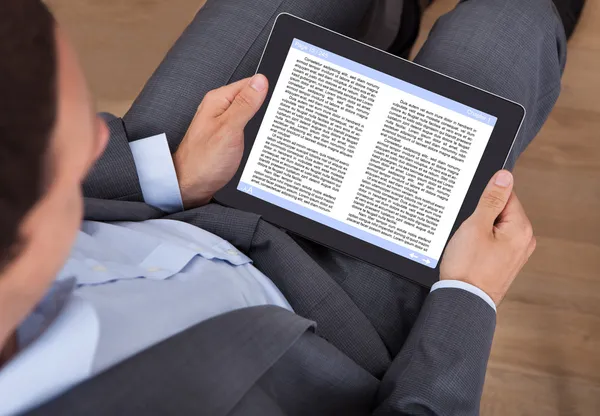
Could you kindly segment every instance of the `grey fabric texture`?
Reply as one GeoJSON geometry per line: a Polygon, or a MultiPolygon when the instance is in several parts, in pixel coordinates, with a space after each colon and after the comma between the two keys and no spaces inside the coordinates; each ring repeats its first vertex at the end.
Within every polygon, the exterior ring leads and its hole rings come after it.
{"type": "Polygon", "coordinates": [[[526,108],[526,117],[508,160],[507,168],[513,169],[518,157],[535,137],[546,120],[560,94],[562,73],[566,64],[567,44],[563,26],[551,0],[462,0],[455,10],[439,19],[415,61],[426,67],[517,102],[526,108]]]}
{"type": "Polygon", "coordinates": [[[456,289],[435,290],[430,294],[407,341],[383,379],[378,394],[378,406],[374,415],[402,414],[407,415],[479,415],[480,400],[495,328],[495,313],[485,301],[464,290],[456,289]]]}
{"type": "Polygon", "coordinates": [[[150,79],[124,119],[130,141],[162,133],[166,133],[172,152],[176,149],[184,135],[204,95],[211,90],[254,74],[276,16],[283,11],[298,15],[341,32],[350,34],[357,27],[370,4],[370,0],[327,0],[323,1],[275,0],[208,0],[191,25],[187,28],[150,79]]]}
{"type": "Polygon", "coordinates": [[[127,221],[142,221],[161,218],[166,215],[163,211],[142,202],[102,199],[96,198],[85,198],[85,218],[91,220],[104,222],[127,221]]]}
{"type": "MultiPolygon", "coordinates": [[[[317,323],[316,334],[306,333],[296,341],[280,345],[286,352],[230,411],[236,414],[353,414],[343,403],[352,403],[352,409],[376,409],[381,414],[476,414],[495,318],[483,301],[469,293],[449,289],[427,296],[428,291],[388,272],[297,237],[261,220],[257,215],[212,204],[201,208],[165,217],[192,223],[227,239],[252,258],[256,266],[276,283],[299,316],[317,323]],[[318,393],[330,390],[331,401],[318,393]],[[383,379],[378,395],[374,394],[379,379],[383,379]]],[[[166,131],[172,151],[177,147],[206,91],[253,74],[276,14],[286,11],[352,35],[369,4],[369,0],[209,0],[164,60],[122,122],[111,120],[111,152],[101,159],[86,182],[86,209],[86,219],[107,221],[163,218],[162,212],[138,202],[140,197],[135,167],[126,142],[166,131]]],[[[550,0],[467,0],[439,20],[418,57],[417,63],[524,104],[528,112],[511,157],[511,165],[539,131],[557,98],[566,57],[566,36],[550,0]]],[[[71,408],[93,412],[93,406],[84,407],[86,400],[114,415],[154,402],[151,392],[164,401],[162,405],[147,406],[145,414],[203,413],[203,395],[186,385],[193,376],[206,377],[204,357],[189,356],[185,364],[177,364],[179,351],[188,347],[178,337],[163,344],[159,354],[148,352],[88,383],[46,408],[69,413],[71,408]],[[174,366],[172,375],[181,370],[183,376],[162,377],[167,362],[174,366]],[[139,387],[124,395],[119,391],[124,383],[139,387]],[[188,396],[175,392],[182,389],[188,396]]],[[[209,349],[210,335],[202,324],[192,330],[199,339],[206,335],[209,349]]],[[[213,384],[223,390],[236,380],[215,379],[213,384]]],[[[224,332],[236,329],[222,326],[224,332]]]]}
{"type": "Polygon", "coordinates": [[[39,409],[40,414],[94,414],[98,415],[189,414],[221,415],[229,413],[248,391],[286,352],[314,324],[284,309],[273,306],[263,306],[234,311],[209,320],[145,351],[120,365],[105,372],[89,382],[84,383],[53,403],[39,409]],[[102,389],[111,390],[116,387],[119,391],[117,400],[104,400],[110,396],[114,397],[115,392],[103,394],[102,389]],[[226,388],[215,388],[222,380],[226,382],[226,388]],[[84,401],[81,396],[96,399],[84,401]]]}
{"type": "Polygon", "coordinates": [[[480,397],[495,326],[495,313],[482,299],[466,291],[453,289],[433,292],[428,298],[406,346],[396,358],[381,381],[356,364],[336,348],[312,332],[313,323],[281,308],[266,306],[243,309],[213,318],[149,349],[96,377],[79,385],[64,395],[27,413],[31,415],[83,414],[88,415],[192,415],[345,415],[478,415],[480,397]]]}
{"type": "MultiPolygon", "coordinates": [[[[371,375],[326,341],[313,333],[307,332],[291,346],[278,362],[266,372],[236,407],[237,412],[241,415],[248,413],[252,408],[248,402],[255,397],[269,397],[271,402],[276,402],[286,415],[296,415],[300,416],[308,414],[319,415],[333,414],[356,415],[365,415],[370,413],[379,384],[379,380],[371,375]]],[[[256,414],[260,414],[261,408],[257,407],[256,414]]]]}
{"type": "Polygon", "coordinates": [[[110,139],[103,154],[91,170],[83,185],[84,196],[95,198],[110,200],[135,201],[143,202],[143,197],[132,153],[130,149],[128,137],[121,119],[104,115],[103,117],[107,123],[110,133],[110,139]]]}

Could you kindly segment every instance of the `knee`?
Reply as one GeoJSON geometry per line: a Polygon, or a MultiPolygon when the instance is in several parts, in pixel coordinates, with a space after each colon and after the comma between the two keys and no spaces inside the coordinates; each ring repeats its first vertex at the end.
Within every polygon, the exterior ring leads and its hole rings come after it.
{"type": "Polygon", "coordinates": [[[508,78],[538,72],[540,66],[553,66],[560,72],[566,58],[566,40],[563,26],[551,0],[468,0],[460,3],[455,10],[440,18],[418,58],[423,64],[451,76],[462,78],[467,72],[469,78],[490,77],[482,69],[487,68],[495,74],[508,78]],[[480,70],[473,74],[475,68],[480,70]]]}
{"type": "Polygon", "coordinates": [[[505,32],[511,40],[518,44],[524,39],[533,38],[550,38],[554,39],[564,37],[564,28],[552,0],[467,0],[460,3],[456,11],[465,15],[460,17],[483,30],[505,32]]]}
{"type": "Polygon", "coordinates": [[[507,22],[513,21],[519,33],[525,36],[534,36],[536,35],[549,36],[554,38],[559,37],[565,37],[564,28],[559,15],[552,0],[507,0],[504,2],[499,2],[503,7],[503,13],[507,22]]]}

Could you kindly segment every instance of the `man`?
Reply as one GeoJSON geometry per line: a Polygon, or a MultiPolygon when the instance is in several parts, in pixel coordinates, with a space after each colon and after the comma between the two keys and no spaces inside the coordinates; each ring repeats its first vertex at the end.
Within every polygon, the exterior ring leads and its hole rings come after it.
{"type": "MultiPolygon", "coordinates": [[[[399,277],[291,235],[261,220],[258,216],[209,203],[213,194],[231,178],[241,159],[244,127],[263,103],[269,86],[263,75],[252,76],[275,15],[284,10],[349,34],[369,7],[369,0],[332,0],[313,2],[262,0],[210,0],[176,43],[123,120],[108,115],[96,119],[81,71],[67,38],[38,0],[7,0],[0,15],[0,252],[3,260],[0,278],[0,415],[28,411],[32,414],[340,414],[477,414],[495,323],[495,309],[536,246],[530,224],[514,192],[511,173],[501,170],[491,180],[474,215],[465,222],[449,244],[441,264],[441,281],[429,292],[399,277]]],[[[510,160],[512,164],[540,129],[558,96],[566,48],[565,30],[551,0],[468,0],[440,20],[417,59],[418,63],[524,104],[528,114],[510,160]]]]}

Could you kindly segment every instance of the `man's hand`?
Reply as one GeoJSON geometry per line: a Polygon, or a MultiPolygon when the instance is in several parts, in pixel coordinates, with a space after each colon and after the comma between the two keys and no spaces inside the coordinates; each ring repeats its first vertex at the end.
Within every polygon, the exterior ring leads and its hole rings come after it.
{"type": "Polygon", "coordinates": [[[502,301],[512,283],[535,249],[536,243],[531,224],[520,202],[513,192],[513,177],[509,171],[500,171],[490,181],[473,215],[463,223],[449,243],[441,264],[441,280],[461,280],[479,288],[488,294],[497,306],[502,301]]]}
{"type": "Polygon", "coordinates": [[[215,193],[229,182],[239,167],[244,150],[244,128],[260,108],[266,98],[268,87],[268,80],[262,75],[257,75],[249,79],[245,79],[208,93],[200,105],[187,133],[173,157],[185,209],[201,206],[209,202],[215,193]]]}

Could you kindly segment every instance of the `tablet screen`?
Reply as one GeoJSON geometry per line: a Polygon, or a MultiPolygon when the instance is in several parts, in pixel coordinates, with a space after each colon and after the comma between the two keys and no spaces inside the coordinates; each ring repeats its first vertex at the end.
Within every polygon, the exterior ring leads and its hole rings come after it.
{"type": "Polygon", "coordinates": [[[237,189],[245,193],[432,268],[436,267],[498,118],[294,38],[237,189]]]}

